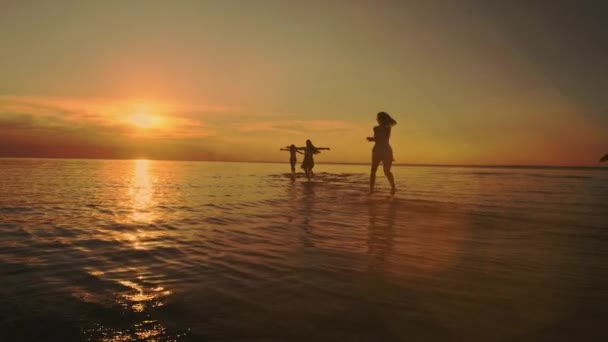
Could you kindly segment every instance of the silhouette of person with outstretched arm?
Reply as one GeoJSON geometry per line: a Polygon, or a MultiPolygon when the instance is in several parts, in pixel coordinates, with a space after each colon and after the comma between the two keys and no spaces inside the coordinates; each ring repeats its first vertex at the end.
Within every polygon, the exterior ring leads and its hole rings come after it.
{"type": "Polygon", "coordinates": [[[372,152],[372,161],[370,177],[370,194],[373,193],[375,184],[376,172],[380,163],[382,161],[384,173],[390,183],[391,189],[391,195],[393,195],[396,190],[393,175],[391,171],[392,164],[394,160],[392,148],[389,143],[391,127],[398,123],[385,112],[379,112],[377,115],[377,121],[379,125],[374,127],[374,137],[367,137],[368,142],[375,142],[372,152]]]}
{"type": "Polygon", "coordinates": [[[306,140],[306,147],[298,147],[298,150],[304,150],[304,159],[301,165],[301,168],[304,169],[306,175],[309,181],[313,175],[314,160],[313,155],[320,153],[321,150],[331,150],[327,147],[315,147],[311,141],[312,140],[306,140]]]}
{"type": "Polygon", "coordinates": [[[292,175],[295,179],[295,166],[297,162],[297,157],[296,153],[303,154],[303,153],[299,151],[297,147],[293,144],[290,144],[292,145],[279,149],[282,151],[289,151],[290,153],[290,163],[292,175]]]}

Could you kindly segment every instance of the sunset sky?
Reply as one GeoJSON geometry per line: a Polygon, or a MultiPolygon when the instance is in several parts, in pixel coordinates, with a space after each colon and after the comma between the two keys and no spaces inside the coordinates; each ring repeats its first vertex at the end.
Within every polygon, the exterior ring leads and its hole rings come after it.
{"type": "Polygon", "coordinates": [[[372,133],[377,111],[388,111],[397,121],[391,140],[397,163],[593,165],[608,149],[608,44],[607,5],[568,1],[440,1],[156,1],[0,0],[0,157],[138,158],[200,160],[284,161],[289,157],[278,149],[289,144],[303,145],[309,137],[316,145],[332,147],[317,158],[318,162],[369,162],[372,145],[364,139],[372,133]]]}

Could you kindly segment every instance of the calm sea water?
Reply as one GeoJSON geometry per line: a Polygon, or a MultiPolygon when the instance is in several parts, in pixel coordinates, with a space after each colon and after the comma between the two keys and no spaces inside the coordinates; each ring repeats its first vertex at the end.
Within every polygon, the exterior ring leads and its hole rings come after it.
{"type": "Polygon", "coordinates": [[[308,184],[302,176],[292,182],[286,173],[288,164],[0,159],[0,341],[246,341],[447,341],[597,340],[608,337],[605,325],[608,315],[608,169],[394,167],[399,192],[389,198],[387,181],[380,175],[378,194],[367,196],[368,166],[316,165],[315,181],[308,184]]]}

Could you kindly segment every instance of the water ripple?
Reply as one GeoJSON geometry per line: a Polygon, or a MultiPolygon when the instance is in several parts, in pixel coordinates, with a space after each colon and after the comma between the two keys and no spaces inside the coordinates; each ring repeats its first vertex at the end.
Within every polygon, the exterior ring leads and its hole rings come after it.
{"type": "Polygon", "coordinates": [[[320,165],[312,183],[300,176],[293,182],[283,165],[126,161],[0,160],[0,280],[0,339],[121,341],[282,340],[455,340],[464,336],[472,340],[495,340],[498,334],[508,340],[562,339],[568,329],[587,332],[604,317],[608,283],[607,172],[594,170],[540,169],[394,168],[398,189],[397,197],[388,196],[388,184],[379,176],[377,194],[367,195],[367,166],[320,165]]]}

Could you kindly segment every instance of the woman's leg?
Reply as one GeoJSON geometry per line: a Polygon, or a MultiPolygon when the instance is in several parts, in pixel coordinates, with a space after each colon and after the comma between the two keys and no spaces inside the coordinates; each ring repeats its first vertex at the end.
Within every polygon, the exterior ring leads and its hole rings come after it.
{"type": "Polygon", "coordinates": [[[394,194],[396,189],[395,188],[394,177],[391,171],[392,163],[392,158],[385,158],[383,161],[383,171],[389,182],[391,187],[391,194],[394,194]]]}
{"type": "Polygon", "coordinates": [[[372,154],[372,162],[370,176],[370,193],[373,193],[375,184],[376,174],[377,169],[382,158],[378,158],[373,152],[372,154]]]}

